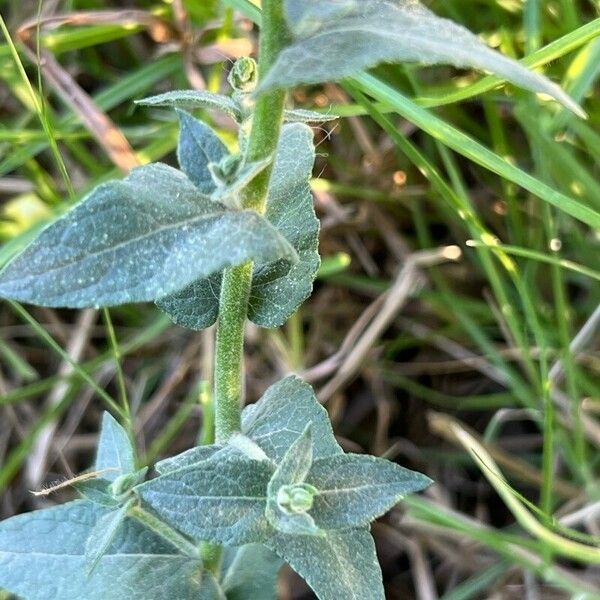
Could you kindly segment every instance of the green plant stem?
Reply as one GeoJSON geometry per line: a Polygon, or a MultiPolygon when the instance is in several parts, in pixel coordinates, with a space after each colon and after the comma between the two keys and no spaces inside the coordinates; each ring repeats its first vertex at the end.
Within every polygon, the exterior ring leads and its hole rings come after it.
{"type": "Polygon", "coordinates": [[[156,517],[139,506],[135,506],[129,514],[146,526],[158,535],[170,543],[178,549],[184,554],[195,558],[199,558],[199,552],[198,548],[179,533],[161,520],[156,517]]]}
{"type": "MultiPolygon", "coordinates": [[[[221,293],[215,359],[215,424],[216,442],[223,443],[240,428],[243,385],[242,369],[243,363],[243,335],[252,278],[253,264],[249,262],[240,266],[227,269],[224,273],[221,293]]],[[[247,149],[246,161],[256,161],[272,156],[277,147],[283,116],[285,97],[285,90],[275,90],[263,94],[258,97],[247,149]]],[[[265,75],[288,39],[281,0],[264,0],[263,5],[263,18],[260,38],[259,77],[265,75]]],[[[242,198],[244,207],[263,213],[265,208],[271,169],[266,169],[247,186],[242,198]]]]}
{"type": "MultiPolygon", "coordinates": [[[[241,410],[243,402],[243,340],[253,273],[253,264],[250,260],[242,265],[225,270],[222,282],[216,344],[214,377],[215,385],[214,402],[215,436],[217,443],[226,442],[230,436],[241,428],[241,410]]],[[[286,95],[285,90],[274,90],[261,95],[257,101],[246,153],[246,161],[257,161],[272,156],[277,148],[283,116],[286,95]]],[[[260,78],[265,75],[286,43],[288,35],[284,17],[282,0],[263,0],[258,69],[260,78]]],[[[271,168],[267,168],[253,180],[242,193],[243,206],[261,213],[265,211],[271,168]]],[[[212,544],[202,544],[201,552],[205,567],[214,572],[218,572],[221,556],[221,548],[212,544]]]]}
{"type": "Polygon", "coordinates": [[[215,430],[217,443],[225,443],[233,433],[241,429],[241,411],[243,388],[243,347],[244,329],[250,292],[253,268],[252,262],[248,261],[242,265],[228,269],[224,272],[221,290],[215,358],[215,430]]]}

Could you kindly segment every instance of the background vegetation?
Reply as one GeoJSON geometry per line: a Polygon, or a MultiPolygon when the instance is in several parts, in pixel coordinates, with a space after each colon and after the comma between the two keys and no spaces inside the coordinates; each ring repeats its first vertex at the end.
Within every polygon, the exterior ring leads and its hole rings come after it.
{"type": "MultiPolygon", "coordinates": [[[[600,435],[599,279],[600,169],[600,23],[598,2],[561,0],[431,0],[427,6],[481,34],[489,44],[546,72],[582,103],[590,118],[583,122],[552,103],[468,72],[411,65],[386,67],[341,86],[309,87],[294,94],[295,105],[326,109],[343,116],[336,124],[315,131],[320,143],[313,190],[322,222],[321,249],[324,259],[313,298],[281,330],[249,330],[246,397],[253,402],[270,383],[296,371],[313,384],[330,413],[344,449],[385,455],[431,476],[438,483],[420,497],[411,498],[374,527],[389,599],[546,598],[600,597],[600,490],[597,482],[600,435]],[[588,206],[587,225],[572,217],[571,197],[588,206]]],[[[178,124],[168,109],[134,109],[132,100],[170,89],[194,87],[227,92],[226,75],[232,59],[254,52],[253,6],[244,0],[191,0],[119,2],[3,0],[0,61],[0,264],[4,264],[50,219],[59,214],[99,182],[153,159],[173,163],[178,124]]],[[[153,306],[127,306],[105,311],[48,310],[3,303],[0,307],[0,511],[2,518],[71,497],[68,489],[49,498],[29,493],[90,466],[101,410],[125,397],[135,415],[139,448],[147,464],[193,445],[210,415],[212,332],[196,333],[177,328],[153,306]]],[[[303,583],[287,571],[281,581],[281,598],[311,598],[303,583]]],[[[206,114],[227,141],[233,141],[232,124],[217,114],[206,114]]]]}

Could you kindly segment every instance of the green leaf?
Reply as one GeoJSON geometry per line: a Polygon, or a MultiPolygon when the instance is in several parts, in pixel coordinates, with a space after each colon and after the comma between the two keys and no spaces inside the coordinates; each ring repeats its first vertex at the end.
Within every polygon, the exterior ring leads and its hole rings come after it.
{"type": "Polygon", "coordinates": [[[202,574],[202,586],[200,595],[197,600],[228,600],[217,580],[213,574],[205,570],[202,574]]]}
{"type": "Polygon", "coordinates": [[[198,331],[212,326],[217,321],[219,310],[219,302],[222,274],[218,273],[213,275],[208,278],[196,281],[179,291],[156,301],[156,305],[167,314],[170,319],[179,326],[198,331]]]}
{"type": "Polygon", "coordinates": [[[95,466],[96,471],[107,471],[100,475],[104,480],[113,481],[122,475],[135,472],[135,454],[134,449],[127,433],[115,419],[111,414],[105,411],[103,415],[101,428],[97,450],[95,466]]]}
{"type": "Polygon", "coordinates": [[[84,307],[150,301],[181,289],[191,282],[251,259],[262,265],[281,259],[296,261],[297,253],[268,221],[253,211],[230,211],[199,192],[183,173],[162,164],[153,164],[135,169],[125,180],[101,185],[71,211],[48,228],[0,273],[0,296],[47,306],[84,307]]]}
{"type": "Polygon", "coordinates": [[[326,537],[275,535],[266,544],[293,568],[308,583],[320,600],[385,600],[381,571],[378,563],[372,536],[367,528],[327,533],[326,537]]]}
{"type": "MultiPolygon", "coordinates": [[[[280,260],[256,266],[249,306],[249,318],[259,325],[265,327],[274,327],[282,325],[311,293],[314,279],[320,263],[318,252],[318,239],[319,223],[315,215],[309,183],[315,156],[311,129],[301,124],[293,124],[284,126],[276,155],[270,183],[265,217],[294,248],[300,258],[291,268],[287,262],[280,260]]],[[[220,274],[207,279],[196,281],[180,291],[156,302],[176,324],[197,330],[207,328],[217,320],[221,281],[220,274]]]]}
{"type": "Polygon", "coordinates": [[[319,124],[328,122],[339,118],[337,115],[319,112],[303,109],[288,109],[284,111],[284,121],[287,123],[304,123],[308,124],[312,123],[319,124]]]}
{"type": "MultiPolygon", "coordinates": [[[[290,376],[270,387],[258,402],[245,408],[242,414],[242,433],[258,445],[273,462],[280,463],[291,445],[304,433],[307,423],[310,423],[313,438],[312,451],[315,459],[343,453],[335,439],[327,412],[318,402],[311,387],[296,376],[290,376]]],[[[213,458],[226,456],[236,451],[228,446],[211,445],[194,447],[176,456],[162,460],[155,465],[156,472],[163,474],[194,465],[213,458]]]]}
{"type": "Polygon", "coordinates": [[[311,424],[313,443],[312,453],[315,459],[343,453],[336,441],[327,412],[318,402],[311,387],[296,376],[290,376],[271,386],[258,402],[245,408],[242,415],[242,432],[256,442],[274,462],[280,463],[288,449],[304,431],[307,423],[311,424]]]}
{"type": "Polygon", "coordinates": [[[263,545],[255,544],[251,544],[236,548],[225,548],[221,573],[221,587],[225,593],[228,600],[277,600],[277,578],[282,562],[277,556],[263,545]]]}
{"type": "Polygon", "coordinates": [[[136,104],[146,106],[166,106],[193,109],[213,109],[220,110],[232,117],[235,121],[239,122],[242,116],[238,106],[232,99],[226,96],[205,91],[197,90],[176,90],[134,101],[136,104]]]}
{"type": "Polygon", "coordinates": [[[292,485],[304,482],[311,468],[313,456],[313,442],[310,422],[301,434],[288,449],[276,469],[269,483],[269,494],[273,491],[275,495],[280,486],[287,485],[292,485]]]}
{"type": "Polygon", "coordinates": [[[422,490],[433,482],[424,475],[407,469],[387,460],[366,455],[343,454],[314,461],[305,483],[312,485],[318,490],[310,513],[318,527],[325,529],[341,529],[366,525],[385,513],[407,495],[422,490]]]}
{"type": "Polygon", "coordinates": [[[302,84],[342,79],[384,62],[419,62],[429,64],[450,64],[462,68],[474,68],[496,74],[519,86],[532,91],[546,93],[576,113],[582,114],[581,109],[562,89],[543,76],[529,70],[513,60],[491,49],[465,28],[451,21],[438,17],[415,0],[336,0],[325,2],[314,0],[286,0],[286,9],[294,39],[281,53],[259,88],[263,90],[272,87],[292,87],[302,84]]]}
{"type": "Polygon", "coordinates": [[[120,528],[123,524],[129,510],[135,501],[135,498],[131,500],[119,508],[106,514],[99,518],[96,524],[92,529],[85,545],[85,554],[87,570],[88,574],[92,573],[101,559],[106,553],[109,547],[114,540],[120,528]]]}
{"type": "Polygon", "coordinates": [[[105,507],[115,508],[119,506],[119,501],[115,499],[110,490],[111,482],[104,478],[99,479],[93,479],[76,483],[73,486],[81,496],[85,499],[105,507]]]}
{"type": "Polygon", "coordinates": [[[269,521],[274,528],[281,533],[293,536],[325,536],[326,532],[318,527],[310,514],[306,513],[296,513],[294,514],[280,514],[269,521]]]}
{"type": "Polygon", "coordinates": [[[170,472],[135,488],[139,496],[161,519],[194,539],[229,545],[237,545],[262,541],[270,534],[270,527],[264,514],[267,486],[274,469],[269,462],[252,460],[239,453],[232,453],[225,456],[216,456],[209,460],[170,472]]]}
{"type": "Polygon", "coordinates": [[[312,287],[320,262],[318,251],[319,222],[315,215],[312,195],[309,184],[315,157],[312,131],[307,126],[300,124],[291,124],[283,127],[269,186],[265,216],[298,253],[299,261],[289,269],[283,269],[280,262],[265,265],[256,269],[252,287],[249,308],[249,318],[258,325],[264,327],[276,327],[282,325],[312,293],[312,287]]]}
{"type": "Polygon", "coordinates": [[[224,451],[226,452],[230,451],[223,446],[217,445],[206,445],[192,448],[178,455],[164,459],[154,465],[155,470],[160,474],[164,474],[205,461],[211,458],[218,452],[224,451]]]}
{"type": "Polygon", "coordinates": [[[185,111],[177,110],[180,122],[180,132],[177,150],[178,161],[182,170],[203,194],[209,195],[215,190],[215,183],[208,167],[210,163],[218,163],[228,154],[228,150],[211,128],[185,111]]]}
{"type": "Polygon", "coordinates": [[[143,600],[163,600],[168,597],[183,600],[197,600],[200,593],[200,561],[176,553],[173,547],[132,519],[126,519],[106,553],[99,561],[93,573],[87,577],[85,550],[86,540],[96,525],[110,510],[86,501],[75,501],[64,505],[17,516],[0,523],[0,587],[29,600],[47,600],[54,597],[63,600],[132,600],[132,590],[143,600]]]}

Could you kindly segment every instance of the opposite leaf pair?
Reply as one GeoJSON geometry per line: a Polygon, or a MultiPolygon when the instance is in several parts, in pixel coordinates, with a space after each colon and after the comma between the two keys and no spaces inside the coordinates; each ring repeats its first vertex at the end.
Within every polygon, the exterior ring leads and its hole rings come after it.
{"type": "Polygon", "coordinates": [[[54,597],[63,600],[131,600],[137,598],[148,600],[178,599],[183,600],[276,600],[276,580],[282,562],[264,546],[255,545],[226,549],[217,575],[205,571],[197,548],[189,543],[190,551],[184,552],[139,520],[140,511],[130,489],[144,477],[146,469],[136,470],[134,451],[126,432],[109,414],[104,413],[95,467],[95,472],[102,477],[74,484],[85,499],[17,516],[0,523],[0,587],[30,600],[47,600],[54,597]]]}
{"type": "Polygon", "coordinates": [[[159,162],[135,169],[122,181],[113,181],[99,186],[69,212],[50,226],[0,273],[0,296],[45,306],[94,307],[155,300],[178,324],[194,329],[209,327],[216,319],[222,269],[253,259],[255,269],[248,316],[262,327],[280,326],[310,294],[318,266],[318,222],[315,216],[309,186],[314,154],[311,129],[300,123],[288,124],[283,129],[274,162],[265,215],[238,207],[240,190],[271,161],[244,164],[239,157],[231,156],[211,128],[180,110],[181,131],[177,153],[183,173],[159,162]]]}
{"type": "Polygon", "coordinates": [[[305,579],[322,600],[333,600],[341,597],[382,599],[381,575],[368,525],[408,494],[422,489],[431,483],[428,478],[387,461],[364,455],[344,454],[334,438],[326,412],[318,403],[310,387],[295,377],[289,377],[271,387],[258,403],[245,409],[242,422],[242,434],[234,437],[229,445],[199,447],[156,464],[161,476],[134,488],[145,506],[167,523],[196,540],[229,545],[260,542],[273,550],[305,579]]]}

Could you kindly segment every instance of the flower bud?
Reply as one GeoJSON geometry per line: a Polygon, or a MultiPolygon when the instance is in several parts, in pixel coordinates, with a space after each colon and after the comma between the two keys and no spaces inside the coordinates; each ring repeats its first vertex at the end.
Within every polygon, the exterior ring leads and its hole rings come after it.
{"type": "Polygon", "coordinates": [[[314,497],[319,491],[314,487],[308,484],[283,485],[279,490],[277,496],[277,503],[282,512],[299,514],[309,512],[313,505],[314,497]]]}
{"type": "Polygon", "coordinates": [[[240,57],[234,64],[228,76],[228,80],[231,86],[236,92],[249,93],[253,92],[257,84],[258,74],[256,61],[249,57],[240,57]]]}
{"type": "Polygon", "coordinates": [[[237,92],[241,92],[248,94],[254,91],[258,78],[258,69],[256,65],[256,61],[248,56],[243,56],[235,61],[227,79],[232,88],[237,92]]]}

